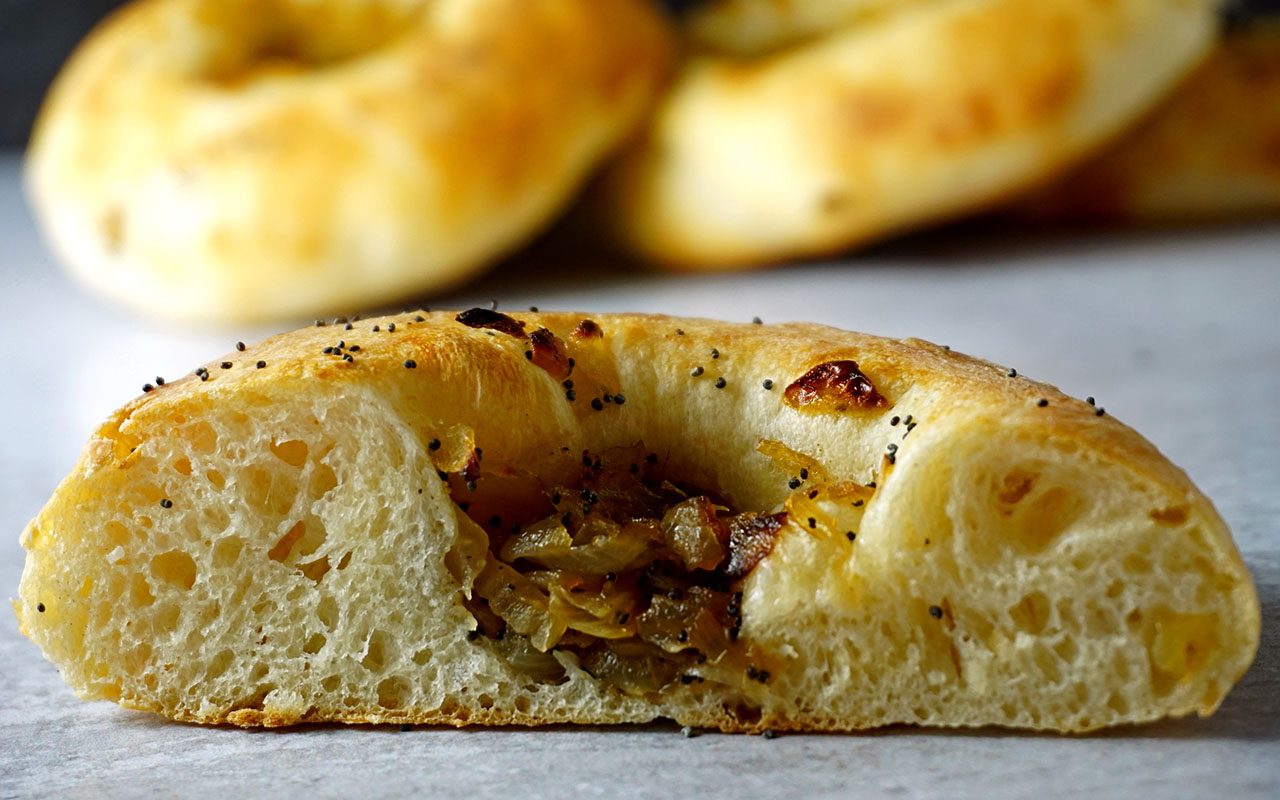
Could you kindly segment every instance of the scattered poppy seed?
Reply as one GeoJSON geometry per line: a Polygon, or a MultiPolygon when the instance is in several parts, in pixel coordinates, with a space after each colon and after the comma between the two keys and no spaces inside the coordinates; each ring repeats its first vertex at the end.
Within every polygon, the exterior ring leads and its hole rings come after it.
{"type": "Polygon", "coordinates": [[[788,483],[789,488],[794,490],[798,488],[801,484],[801,479],[792,476],[788,483]]]}
{"type": "Polygon", "coordinates": [[[416,369],[417,365],[415,360],[410,359],[404,362],[404,367],[408,369],[416,369]]]}
{"type": "Polygon", "coordinates": [[[718,389],[724,389],[727,383],[724,377],[718,377],[715,382],[715,387],[718,389]]]}
{"type": "Polygon", "coordinates": [[[719,350],[713,347],[710,351],[711,359],[718,359],[720,356],[719,350]]]}
{"type": "Polygon", "coordinates": [[[236,349],[241,352],[245,351],[246,347],[242,341],[238,341],[236,344],[236,349]]]}
{"type": "Polygon", "coordinates": [[[433,438],[428,445],[428,449],[433,452],[439,450],[441,446],[441,441],[437,438],[433,438]]]}
{"type": "Polygon", "coordinates": [[[943,615],[943,611],[940,607],[936,605],[929,606],[928,612],[930,616],[936,619],[941,619],[943,615]]]}
{"type": "Polygon", "coordinates": [[[848,540],[852,542],[856,539],[856,532],[852,531],[846,531],[845,535],[848,540]]]}
{"type": "Polygon", "coordinates": [[[1042,408],[1048,406],[1050,402],[1046,399],[1042,398],[1037,401],[1037,406],[1042,408]]]}
{"type": "Polygon", "coordinates": [[[161,386],[165,385],[165,381],[163,377],[157,376],[155,380],[157,386],[161,386]]]}
{"type": "Polygon", "coordinates": [[[166,498],[161,500],[159,504],[163,508],[168,509],[173,507],[173,503],[170,499],[166,498]]]}
{"type": "Polygon", "coordinates": [[[1016,377],[1018,374],[1016,369],[1010,368],[1007,373],[1007,376],[1011,378],[1016,377]]]}
{"type": "Polygon", "coordinates": [[[155,388],[152,384],[148,383],[144,383],[142,390],[145,393],[149,393],[155,388]]]}
{"type": "Polygon", "coordinates": [[[1089,405],[1094,406],[1096,405],[1096,399],[1092,396],[1087,396],[1086,401],[1089,405]]]}
{"type": "Polygon", "coordinates": [[[758,325],[763,325],[763,320],[758,316],[754,316],[751,323],[758,325]]]}
{"type": "Polygon", "coordinates": [[[263,360],[259,360],[256,364],[256,368],[261,369],[266,367],[267,362],[263,360]]]}
{"type": "Polygon", "coordinates": [[[231,369],[233,365],[232,362],[225,361],[220,363],[220,368],[225,370],[227,369],[231,369]]]}
{"type": "Polygon", "coordinates": [[[1095,416],[1101,417],[1105,415],[1105,409],[1101,407],[1098,407],[1095,412],[1095,416]]]}
{"type": "Polygon", "coordinates": [[[692,370],[690,374],[694,377],[701,376],[704,372],[704,368],[701,366],[697,366],[692,370]]]}
{"type": "Polygon", "coordinates": [[[765,379],[762,383],[763,388],[767,390],[772,390],[774,383],[771,379],[765,379]]]}
{"type": "Polygon", "coordinates": [[[37,603],[37,611],[40,613],[44,613],[46,609],[45,605],[41,602],[42,603],[37,603]]]}

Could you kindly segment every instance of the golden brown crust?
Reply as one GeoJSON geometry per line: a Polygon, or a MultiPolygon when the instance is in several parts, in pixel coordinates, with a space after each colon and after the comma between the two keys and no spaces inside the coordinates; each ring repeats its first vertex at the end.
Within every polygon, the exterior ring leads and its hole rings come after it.
{"type": "Polygon", "coordinates": [[[81,281],[125,304],[164,317],[216,320],[280,318],[365,307],[462,281],[536,232],[567,201],[590,168],[631,130],[661,85],[673,60],[672,33],[657,11],[645,0],[402,0],[377,4],[280,0],[137,0],[102,24],[76,51],[49,94],[33,135],[27,172],[31,199],[52,246],[81,281]]]}
{"type": "Polygon", "coordinates": [[[1044,220],[1073,220],[1102,222],[1175,223],[1256,218],[1280,214],[1280,23],[1260,24],[1228,34],[1205,63],[1150,115],[1108,148],[1066,177],[1013,206],[1013,214],[1044,220]]]}
{"type": "MultiPolygon", "coordinates": [[[[759,450],[766,440],[823,463],[827,479],[868,485],[854,574],[836,562],[851,553],[852,540],[788,533],[746,581],[744,639],[778,653],[813,653],[811,637],[838,644],[887,609],[906,608],[926,623],[906,629],[924,651],[937,645],[943,676],[949,647],[958,672],[956,694],[935,712],[841,704],[839,697],[818,701],[808,660],[836,655],[796,655],[748,715],[708,694],[706,702],[687,703],[677,686],[655,701],[563,702],[525,709],[450,700],[421,708],[323,701],[280,706],[256,700],[204,708],[158,701],[142,687],[118,694],[121,703],[194,722],[275,727],[313,721],[466,725],[645,722],[664,715],[688,724],[738,731],[802,729],[851,730],[898,722],[1088,730],[1106,724],[1212,711],[1253,659],[1260,623],[1256,593],[1226,527],[1207,499],[1145,439],[1098,408],[1001,367],[919,340],[891,340],[804,323],[757,325],[638,315],[590,315],[600,335],[574,336],[587,316],[569,313],[512,313],[495,328],[464,325],[454,312],[411,313],[303,329],[238,349],[131,401],[100,428],[76,468],[23,537],[30,556],[17,609],[23,630],[65,666],[69,657],[54,615],[34,612],[35,599],[75,590],[83,578],[57,576],[56,554],[73,552],[86,505],[114,502],[94,481],[130,461],[149,437],[222,409],[251,409],[335,396],[385,399],[422,444],[459,424],[467,427],[488,463],[516,465],[535,475],[557,475],[581,452],[644,442],[680,478],[714,489],[742,509],[768,509],[794,500],[786,471],[759,450]],[[984,662],[962,659],[956,648],[984,635],[961,585],[938,597],[950,569],[929,566],[946,553],[999,579],[1011,559],[1046,548],[1040,529],[994,529],[986,539],[943,545],[963,532],[928,523],[949,502],[938,497],[955,469],[977,468],[965,449],[983,439],[1070,466],[1067,480],[1082,480],[1081,468],[1123,485],[1088,486],[1089,502],[1138,520],[1091,526],[1088,555],[1108,565],[1132,544],[1185,538],[1186,559],[1158,557],[1156,568],[1177,575],[1203,575],[1204,585],[1231,613],[1206,627],[1172,591],[1147,598],[1129,619],[1152,650],[1151,682],[1164,670],[1188,674],[1137,706],[1075,715],[1033,708],[1002,714],[985,704],[984,662]],[[786,405],[782,388],[822,363],[854,360],[884,405],[815,413],[786,405]],[[527,333],[544,329],[555,335],[573,360],[574,400],[558,377],[532,361],[527,333]],[[625,396],[625,403],[591,404],[602,393],[625,396]],[[826,622],[807,622],[820,597],[826,622]],[[918,590],[915,576],[935,576],[918,590]]],[[[1100,595],[1105,585],[1073,585],[1074,566],[1055,590],[1042,578],[1014,581],[1009,589],[1034,607],[1036,590],[1100,595]]],[[[996,489],[1016,503],[1034,478],[996,489]]],[[[1059,502],[1042,522],[1051,526],[1074,513],[1059,502]]],[[[1105,688],[1116,679],[1101,671],[1086,680],[1105,688]]],[[[903,674],[926,675],[924,665],[903,674]]]]}
{"type": "Polygon", "coordinates": [[[839,19],[826,34],[756,58],[706,53],[689,60],[645,131],[609,171],[596,202],[618,239],[645,257],[679,269],[733,269],[834,252],[924,224],[994,204],[1054,176],[1107,141],[1148,108],[1208,51],[1214,27],[1212,3],[1130,0],[1111,2],[986,0],[982,2],[886,3],[893,11],[855,24],[839,19]]]}

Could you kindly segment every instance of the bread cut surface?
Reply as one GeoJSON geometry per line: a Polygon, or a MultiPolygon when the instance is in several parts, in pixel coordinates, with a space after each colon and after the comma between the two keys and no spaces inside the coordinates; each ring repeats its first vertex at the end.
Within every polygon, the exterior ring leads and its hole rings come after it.
{"type": "Polygon", "coordinates": [[[101,425],[75,468],[21,538],[28,555],[15,608],[22,626],[77,693],[184,720],[250,726],[322,721],[465,724],[628,723],[663,718],[731,731],[860,729],[896,723],[1072,731],[1214,710],[1252,661],[1261,625],[1255,589],[1223,522],[1207,499],[1145,439],[1097,408],[1002,368],[917,340],[888,340],[809,324],[749,325],[649,316],[469,312],[473,327],[437,311],[303,329],[233,352],[135,399],[101,425]],[[696,538],[721,523],[687,524],[654,561],[617,555],[627,536],[656,532],[654,522],[596,519],[599,537],[587,541],[585,512],[630,500],[597,482],[617,461],[636,495],[692,497],[682,510],[744,521],[728,539],[696,538]],[[576,628],[547,632],[548,590],[576,628]],[[662,636],[660,615],[712,598],[662,636]],[[554,541],[561,523],[578,537],[567,551],[554,541]],[[569,557],[574,575],[545,566],[569,557]]]}
{"type": "Polygon", "coordinates": [[[671,28],[648,0],[136,0],[109,18],[81,44],[55,82],[33,131],[27,171],[28,192],[46,237],[64,265],[83,283],[131,308],[166,318],[221,321],[288,319],[386,304],[465,281],[535,234],[570,200],[587,174],[633,129],[669,73],[674,47],[671,28]]]}
{"type": "Polygon", "coordinates": [[[1215,48],[1210,58],[1134,129],[1066,177],[1014,206],[1014,214],[1037,219],[1126,223],[1187,223],[1240,220],[1280,216],[1280,21],[1259,21],[1228,33],[1215,48]]]}
{"type": "Polygon", "coordinates": [[[724,0],[692,14],[689,36],[698,52],[685,63],[645,129],[608,170],[592,205],[622,244],[646,258],[680,269],[738,269],[840,251],[917,226],[985,208],[1049,180],[1098,149],[1148,110],[1202,59],[1215,33],[1215,4],[1209,0],[1119,0],[1099,4],[1074,0],[851,0],[779,4],[765,0],[724,0]]]}

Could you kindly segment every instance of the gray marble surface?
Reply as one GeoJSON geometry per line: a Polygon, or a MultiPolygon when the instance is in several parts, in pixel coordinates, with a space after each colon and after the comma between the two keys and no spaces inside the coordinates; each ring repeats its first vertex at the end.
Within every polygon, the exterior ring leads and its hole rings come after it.
{"type": "MultiPolygon", "coordinates": [[[[464,293],[432,304],[465,305],[498,297],[506,307],[642,310],[741,319],[808,319],[889,335],[917,335],[1005,363],[1078,395],[1090,394],[1154,441],[1213,497],[1235,533],[1264,599],[1263,641],[1255,665],[1216,715],[1082,737],[1032,736],[995,731],[948,733],[902,728],[862,735],[786,735],[773,740],[709,734],[686,740],[674,727],[479,731],[321,728],[271,732],[197,728],[74,697],[34,646],[18,635],[12,614],[0,609],[0,797],[421,796],[552,798],[642,797],[1042,797],[1275,798],[1280,796],[1280,226],[1174,234],[1045,235],[992,230],[949,233],[883,248],[840,263],[736,276],[674,277],[620,269],[590,277],[540,264],[509,266],[464,293]]],[[[72,464],[93,425],[155,375],[173,375],[264,330],[175,330],[140,321],[81,292],[56,270],[35,234],[20,196],[15,158],[0,158],[0,312],[5,320],[0,379],[0,595],[14,595],[23,560],[16,536],[72,464]]]]}

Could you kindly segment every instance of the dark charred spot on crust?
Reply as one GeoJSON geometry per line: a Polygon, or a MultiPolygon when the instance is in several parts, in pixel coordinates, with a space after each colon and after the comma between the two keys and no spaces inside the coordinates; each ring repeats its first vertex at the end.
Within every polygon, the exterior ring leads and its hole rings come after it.
{"type": "Polygon", "coordinates": [[[552,332],[545,328],[539,328],[530,335],[531,349],[531,361],[557,380],[565,380],[571,372],[566,351],[562,343],[552,332]]]}
{"type": "Polygon", "coordinates": [[[572,335],[578,339],[602,338],[604,335],[602,328],[594,321],[590,319],[583,319],[575,328],[572,335]]]}
{"type": "Polygon", "coordinates": [[[505,333],[521,339],[526,338],[524,330],[524,323],[520,322],[509,316],[490,309],[478,308],[472,308],[457,315],[455,319],[466,326],[479,329],[490,329],[505,333]]]}
{"type": "Polygon", "coordinates": [[[773,514],[741,514],[729,520],[729,559],[723,570],[726,575],[732,578],[742,577],[750,573],[772,550],[776,542],[780,531],[787,518],[786,511],[773,514]]]}
{"type": "Polygon", "coordinates": [[[795,408],[816,411],[845,411],[852,408],[865,409],[886,407],[889,403],[875,388],[869,379],[852,359],[826,362],[816,366],[785,388],[784,397],[787,404],[795,408]]]}

